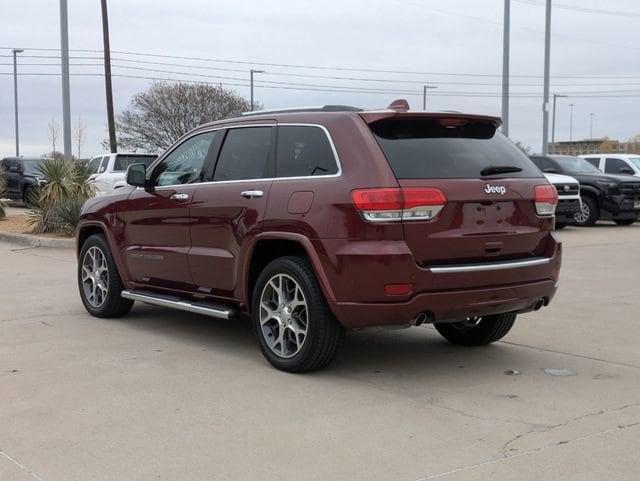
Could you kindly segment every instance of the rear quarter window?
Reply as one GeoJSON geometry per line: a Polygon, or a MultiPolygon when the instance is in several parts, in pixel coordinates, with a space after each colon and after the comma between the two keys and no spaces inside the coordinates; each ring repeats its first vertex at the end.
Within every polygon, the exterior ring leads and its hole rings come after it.
{"type": "Polygon", "coordinates": [[[315,126],[289,126],[285,125],[278,127],[276,162],[276,177],[294,177],[328,175],[338,174],[339,168],[331,145],[328,136],[322,128],[315,126]]]}
{"type": "Polygon", "coordinates": [[[384,153],[397,179],[479,178],[483,169],[494,166],[511,166],[523,169],[519,172],[497,175],[512,177],[542,177],[541,173],[526,155],[511,142],[496,130],[493,124],[483,121],[460,119],[450,122],[437,118],[398,118],[378,120],[369,126],[384,153]]]}

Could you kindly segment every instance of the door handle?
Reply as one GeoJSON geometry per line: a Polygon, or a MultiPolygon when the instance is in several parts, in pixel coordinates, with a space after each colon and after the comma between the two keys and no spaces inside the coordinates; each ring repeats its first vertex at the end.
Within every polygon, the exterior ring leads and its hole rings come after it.
{"type": "Polygon", "coordinates": [[[172,195],[171,194],[170,199],[176,201],[181,202],[185,201],[189,199],[189,195],[185,193],[176,193],[172,195]]]}
{"type": "Polygon", "coordinates": [[[247,199],[258,198],[263,197],[264,193],[260,190],[247,190],[249,191],[245,191],[241,192],[241,196],[247,199]]]}

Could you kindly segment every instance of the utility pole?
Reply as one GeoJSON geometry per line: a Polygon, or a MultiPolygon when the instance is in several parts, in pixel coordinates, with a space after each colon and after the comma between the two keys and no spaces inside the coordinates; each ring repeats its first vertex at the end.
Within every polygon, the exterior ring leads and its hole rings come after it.
{"type": "Polygon", "coordinates": [[[19,157],[19,129],[18,106],[18,98],[17,75],[17,54],[25,51],[17,48],[12,50],[13,54],[14,86],[14,102],[15,124],[15,145],[16,157],[19,157]]]}
{"type": "Polygon", "coordinates": [[[568,97],[568,95],[560,94],[554,94],[553,97],[553,103],[552,124],[552,132],[551,143],[553,147],[554,151],[555,149],[555,135],[556,115],[556,104],[557,98],[562,97],[560,98],[568,97]]]}
{"type": "Polygon", "coordinates": [[[570,134],[569,139],[571,143],[573,140],[573,112],[575,104],[571,103],[570,105],[569,103],[570,109],[570,134]]]}
{"type": "Polygon", "coordinates": [[[550,42],[551,20],[551,0],[546,0],[545,31],[544,71],[543,115],[542,155],[548,155],[548,150],[549,105],[550,73],[550,42]]]}
{"type": "Polygon", "coordinates": [[[593,139],[593,125],[594,113],[591,113],[589,114],[590,118],[590,139],[593,139]]]}
{"type": "Polygon", "coordinates": [[[113,102],[111,71],[110,46],[108,20],[107,5],[106,0],[101,0],[102,19],[103,39],[103,48],[104,62],[105,80],[106,102],[110,152],[115,154],[117,151],[117,146],[115,126],[113,102]]]}
{"type": "Polygon", "coordinates": [[[259,70],[251,69],[250,72],[250,108],[252,112],[254,109],[254,74],[259,73],[265,73],[265,71],[263,70],[259,70]]]}
{"type": "Polygon", "coordinates": [[[502,89],[502,132],[505,136],[509,137],[509,79],[510,57],[510,0],[504,0],[504,16],[503,39],[503,66],[502,89]]]}
{"type": "Polygon", "coordinates": [[[67,0],[60,0],[60,24],[61,46],[62,93],[63,113],[63,133],[64,155],[65,159],[71,160],[72,156],[71,129],[70,106],[69,62],[68,25],[68,17],[67,0]]]}
{"type": "Polygon", "coordinates": [[[426,111],[426,106],[427,90],[430,89],[436,89],[437,87],[438,86],[424,85],[423,88],[423,106],[422,110],[425,111],[426,111]]]}

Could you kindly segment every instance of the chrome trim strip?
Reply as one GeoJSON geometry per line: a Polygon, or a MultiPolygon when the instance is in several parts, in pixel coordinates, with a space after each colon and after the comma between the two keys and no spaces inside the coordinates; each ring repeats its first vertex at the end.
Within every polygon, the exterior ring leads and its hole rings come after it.
{"type": "Polygon", "coordinates": [[[491,271],[535,266],[547,264],[551,262],[551,258],[542,258],[538,257],[524,260],[506,261],[499,261],[491,263],[481,263],[460,265],[444,266],[436,266],[428,268],[432,273],[451,273],[470,272],[491,271]]]}
{"type": "Polygon", "coordinates": [[[126,290],[122,290],[121,295],[123,298],[159,306],[166,307],[189,312],[206,315],[217,318],[229,319],[235,315],[234,309],[219,309],[204,305],[200,305],[186,301],[162,297],[162,295],[153,293],[144,293],[126,290]]]}
{"type": "Polygon", "coordinates": [[[328,130],[324,125],[309,123],[283,123],[253,124],[239,124],[231,126],[218,126],[206,129],[200,130],[182,139],[177,143],[172,146],[170,150],[157,159],[148,169],[147,176],[149,179],[154,168],[160,163],[179,145],[196,135],[213,131],[225,129],[239,128],[260,127],[295,126],[307,126],[319,128],[323,130],[330,144],[338,169],[337,173],[333,174],[312,176],[283,177],[247,179],[220,181],[211,181],[194,183],[156,186],[154,190],[159,190],[167,188],[175,188],[181,186],[194,186],[214,184],[228,184],[246,182],[278,181],[289,180],[322,179],[342,177],[342,171],[341,162],[339,157],[333,140],[328,130]]]}

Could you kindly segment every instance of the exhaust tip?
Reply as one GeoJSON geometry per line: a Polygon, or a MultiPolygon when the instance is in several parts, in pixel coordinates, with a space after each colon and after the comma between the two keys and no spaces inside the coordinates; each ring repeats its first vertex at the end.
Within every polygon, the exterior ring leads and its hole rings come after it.
{"type": "Polygon", "coordinates": [[[537,311],[541,309],[545,305],[545,301],[544,299],[540,299],[535,303],[534,308],[534,310],[537,311]]]}
{"type": "Polygon", "coordinates": [[[415,326],[419,326],[426,323],[433,323],[434,321],[434,316],[432,312],[430,311],[425,311],[420,313],[416,316],[414,320],[414,324],[415,326]]]}

